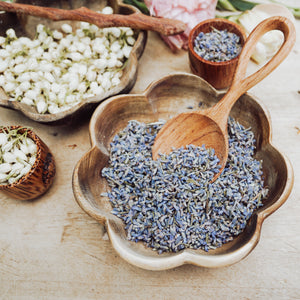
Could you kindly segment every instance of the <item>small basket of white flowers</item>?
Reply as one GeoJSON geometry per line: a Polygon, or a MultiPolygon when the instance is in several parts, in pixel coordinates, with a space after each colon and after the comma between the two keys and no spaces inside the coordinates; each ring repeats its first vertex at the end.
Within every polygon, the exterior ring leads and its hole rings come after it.
{"type": "Polygon", "coordinates": [[[28,200],[36,198],[44,193],[51,185],[53,181],[55,173],[55,164],[53,156],[46,145],[31,129],[20,126],[0,126],[0,190],[15,198],[22,200],[28,200]]]}

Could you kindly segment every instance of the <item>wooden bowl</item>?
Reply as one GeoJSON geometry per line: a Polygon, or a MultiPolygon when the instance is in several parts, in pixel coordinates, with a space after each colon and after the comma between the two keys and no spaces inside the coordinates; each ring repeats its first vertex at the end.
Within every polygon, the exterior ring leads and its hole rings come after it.
{"type": "Polygon", "coordinates": [[[184,111],[190,111],[191,106],[195,110],[199,109],[199,102],[207,106],[212,106],[225,94],[216,90],[200,77],[190,74],[176,74],[167,76],[151,84],[142,94],[122,95],[113,97],[98,106],[91,119],[90,126],[91,149],[83,156],[74,169],[73,178],[73,190],[76,201],[85,212],[105,226],[113,247],[120,256],[132,264],[142,268],[153,270],[160,270],[172,268],[185,264],[192,264],[205,267],[219,267],[228,265],[238,262],[249,254],[259,241],[263,221],[286,201],[291,191],[293,183],[293,172],[292,167],[288,159],[271,144],[271,122],[267,110],[251,95],[245,94],[237,101],[231,112],[231,116],[241,124],[247,128],[251,127],[257,142],[256,159],[263,160],[264,183],[269,189],[269,193],[262,206],[250,218],[244,231],[230,242],[214,250],[209,251],[186,249],[176,253],[165,253],[160,255],[151,249],[144,246],[142,242],[136,243],[127,241],[123,221],[110,213],[112,208],[108,198],[99,195],[109,190],[107,182],[101,175],[102,168],[108,165],[110,143],[113,137],[122,129],[126,127],[129,120],[136,120],[148,123],[162,119],[166,120],[184,111]]]}
{"type": "MultiPolygon", "coordinates": [[[[49,124],[60,125],[73,123],[86,116],[89,117],[94,109],[100,102],[113,95],[129,92],[135,83],[137,75],[138,60],[142,54],[147,40],[147,32],[134,30],[136,41],[130,55],[128,62],[125,67],[119,84],[103,94],[93,97],[89,97],[82,102],[65,111],[54,114],[41,114],[37,112],[36,108],[16,101],[8,101],[8,96],[0,86],[0,106],[14,109],[20,111],[29,118],[37,122],[49,124]]],[[[31,16],[19,15],[12,13],[1,13],[0,18],[1,26],[0,31],[0,35],[3,36],[8,28],[14,28],[18,37],[25,36],[33,38],[35,34],[36,27],[39,23],[47,25],[51,29],[60,28],[63,23],[68,23],[75,27],[79,25],[79,22],[71,21],[61,21],[55,22],[45,19],[31,16]]],[[[46,6],[67,9],[75,9],[84,6],[93,10],[99,10],[108,5],[112,7],[115,13],[127,15],[138,12],[136,8],[132,6],[123,4],[121,0],[101,0],[97,1],[89,0],[82,1],[78,0],[62,1],[57,0],[51,1],[37,0],[35,1],[29,0],[23,1],[14,1],[26,4],[31,4],[41,6],[46,6]]]]}
{"type": "Polygon", "coordinates": [[[194,39],[198,36],[200,32],[208,33],[214,28],[220,30],[227,30],[239,36],[242,47],[246,40],[246,35],[244,31],[240,26],[233,22],[229,21],[225,19],[210,19],[200,23],[194,27],[190,33],[188,43],[188,50],[190,67],[193,73],[201,77],[211,84],[211,85],[217,89],[221,89],[229,87],[231,83],[233,76],[235,70],[237,65],[238,60],[238,56],[230,60],[223,62],[212,62],[204,59],[197,54],[194,49],[194,39]]]}
{"type": "MultiPolygon", "coordinates": [[[[54,158],[52,154],[47,146],[32,130],[25,128],[21,126],[8,126],[9,128],[14,129],[20,128],[18,132],[23,133],[27,130],[27,136],[33,140],[37,146],[37,150],[36,159],[32,167],[28,173],[23,176],[17,181],[11,184],[3,185],[0,184],[0,190],[12,197],[21,200],[30,200],[38,197],[45,193],[53,183],[55,172],[56,171],[54,158]]],[[[4,130],[0,129],[0,131],[1,132],[4,130]]]]}

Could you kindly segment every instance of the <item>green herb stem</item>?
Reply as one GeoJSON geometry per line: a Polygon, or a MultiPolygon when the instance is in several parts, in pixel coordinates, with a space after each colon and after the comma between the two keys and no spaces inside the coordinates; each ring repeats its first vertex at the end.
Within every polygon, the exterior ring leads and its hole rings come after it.
{"type": "Polygon", "coordinates": [[[133,0],[124,0],[122,1],[126,4],[132,5],[136,7],[143,13],[147,15],[151,14],[150,13],[145,3],[143,2],[145,1],[133,0]]]}

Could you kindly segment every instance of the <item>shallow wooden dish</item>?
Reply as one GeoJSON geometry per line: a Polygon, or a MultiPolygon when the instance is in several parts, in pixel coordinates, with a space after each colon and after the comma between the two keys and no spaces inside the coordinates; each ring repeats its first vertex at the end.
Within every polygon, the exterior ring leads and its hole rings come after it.
{"type": "Polygon", "coordinates": [[[167,76],[149,86],[143,94],[135,95],[121,95],[113,97],[98,106],[92,117],[90,124],[91,150],[85,154],[75,167],[73,175],[73,192],[78,203],[85,212],[105,226],[112,244],[119,255],[132,264],[142,268],[153,270],[163,270],[186,264],[192,264],[205,267],[219,267],[236,263],[248,255],[258,243],[263,221],[286,201],[291,191],[293,183],[293,171],[289,160],[271,144],[271,124],[268,112],[252,95],[245,94],[237,101],[230,115],[246,127],[251,127],[257,141],[256,159],[263,160],[263,166],[265,185],[269,187],[269,194],[262,207],[250,218],[244,231],[230,242],[215,250],[207,252],[200,250],[186,250],[176,253],[167,253],[159,255],[151,249],[146,247],[141,243],[135,243],[127,240],[122,220],[111,214],[112,209],[108,198],[99,196],[109,188],[105,179],[101,177],[101,170],[108,162],[109,144],[114,135],[126,126],[128,121],[134,119],[145,122],[155,121],[159,119],[168,119],[179,113],[193,109],[199,109],[199,103],[210,106],[217,102],[223,94],[216,90],[205,81],[197,76],[188,74],[176,74],[167,76]]]}
{"type": "MultiPolygon", "coordinates": [[[[22,133],[28,130],[28,135],[35,143],[37,147],[37,151],[36,158],[35,162],[29,172],[23,176],[17,181],[11,184],[3,185],[0,184],[0,191],[2,191],[10,196],[19,200],[31,200],[36,198],[42,195],[49,189],[53,182],[55,176],[56,170],[54,158],[52,154],[47,146],[32,130],[24,128],[21,126],[9,126],[9,128],[14,129],[21,128],[18,132],[22,133]]],[[[1,128],[0,132],[2,132],[1,128]]]]}
{"type": "Polygon", "coordinates": [[[228,61],[222,62],[212,62],[204,59],[195,52],[194,47],[194,41],[201,31],[202,32],[207,33],[212,31],[212,27],[218,30],[226,30],[230,32],[234,33],[240,37],[240,41],[242,46],[243,46],[246,40],[246,34],[242,28],[242,27],[235,23],[225,19],[210,19],[202,22],[195,26],[190,33],[188,43],[188,51],[190,67],[193,73],[203,78],[213,86],[217,89],[221,89],[229,87],[231,83],[233,76],[234,72],[236,68],[239,56],[236,57],[228,61]]]}
{"type": "MultiPolygon", "coordinates": [[[[90,116],[91,113],[100,102],[109,97],[121,93],[126,93],[132,88],[136,80],[138,64],[138,60],[142,54],[147,40],[147,32],[143,31],[136,31],[136,41],[130,56],[119,85],[111,89],[107,92],[99,96],[91,97],[67,110],[56,114],[39,114],[35,108],[16,101],[8,101],[8,97],[0,87],[0,106],[18,110],[31,119],[41,123],[47,123],[57,125],[73,123],[84,116],[90,116]]],[[[45,24],[52,29],[55,28],[60,28],[62,24],[69,23],[75,26],[79,22],[64,21],[54,22],[46,19],[30,16],[18,15],[11,13],[1,13],[0,18],[1,25],[0,34],[3,36],[8,28],[14,28],[16,32],[17,36],[26,36],[33,38],[35,34],[36,25],[40,23],[45,24]]],[[[57,0],[51,1],[35,0],[37,1],[26,0],[24,1],[14,1],[19,3],[29,4],[67,9],[75,9],[84,6],[93,10],[99,10],[108,5],[112,7],[115,13],[126,14],[136,13],[137,9],[132,6],[123,4],[121,0],[101,0],[97,1],[89,0],[79,0],[61,1],[57,0]]]]}

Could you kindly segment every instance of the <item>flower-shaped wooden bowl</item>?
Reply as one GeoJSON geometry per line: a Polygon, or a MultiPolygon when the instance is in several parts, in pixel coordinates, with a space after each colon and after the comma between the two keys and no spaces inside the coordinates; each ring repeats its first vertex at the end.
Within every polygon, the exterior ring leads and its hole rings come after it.
{"type": "Polygon", "coordinates": [[[216,90],[204,80],[194,75],[180,73],[167,76],[149,86],[143,94],[133,95],[121,95],[113,97],[98,106],[92,117],[90,124],[91,150],[85,154],[75,167],[73,175],[73,192],[78,203],[85,212],[105,226],[112,244],[119,255],[132,264],[146,269],[157,270],[167,269],[186,264],[192,264],[205,267],[219,267],[228,265],[238,262],[249,254],[259,241],[263,221],[286,201],[291,191],[293,183],[293,170],[288,159],[271,144],[271,124],[268,112],[252,95],[245,94],[237,101],[231,112],[231,116],[247,128],[251,127],[257,142],[256,159],[263,160],[263,168],[265,184],[269,189],[268,197],[264,201],[262,207],[255,212],[249,220],[244,231],[230,242],[215,250],[208,251],[186,249],[176,253],[165,253],[160,255],[151,249],[144,246],[142,242],[136,243],[127,240],[123,222],[111,213],[112,208],[108,198],[99,195],[109,190],[106,180],[101,175],[101,169],[108,165],[110,141],[120,130],[126,127],[129,120],[136,120],[146,122],[152,122],[161,119],[168,119],[180,113],[192,109],[199,109],[199,101],[207,106],[211,106],[221,98],[222,93],[216,90]]]}
{"type": "MultiPolygon", "coordinates": [[[[53,182],[55,175],[56,170],[55,165],[54,157],[45,143],[30,129],[25,128],[20,126],[9,126],[10,129],[15,129],[20,128],[18,132],[23,133],[27,130],[27,136],[31,138],[35,143],[37,147],[36,159],[32,167],[28,173],[23,176],[17,181],[13,183],[5,185],[0,185],[0,190],[12,197],[21,200],[31,200],[36,198],[42,195],[49,189],[53,182]]],[[[1,128],[0,132],[2,132],[1,128]]]]}
{"type": "MultiPolygon", "coordinates": [[[[130,55],[128,62],[125,67],[119,84],[103,94],[93,97],[86,98],[85,100],[69,109],[55,114],[41,114],[37,112],[36,108],[16,101],[8,101],[8,97],[2,88],[0,88],[0,106],[6,107],[20,111],[29,118],[37,122],[57,125],[73,123],[85,116],[90,116],[92,112],[99,103],[109,97],[121,93],[126,93],[132,88],[136,80],[138,64],[138,60],[142,54],[147,40],[147,32],[134,30],[136,41],[130,55]]],[[[1,26],[0,31],[0,35],[3,36],[8,28],[14,28],[18,37],[25,36],[33,38],[35,34],[35,29],[38,24],[44,24],[53,29],[60,28],[62,24],[67,23],[71,24],[76,27],[80,23],[75,21],[61,21],[55,22],[45,19],[31,16],[19,15],[12,13],[1,13],[0,18],[1,26]]],[[[63,2],[58,0],[50,1],[37,0],[37,1],[26,0],[24,1],[14,1],[26,4],[31,4],[39,6],[46,6],[67,9],[75,9],[84,6],[95,11],[100,10],[106,6],[111,6],[115,13],[127,15],[138,12],[136,8],[132,6],[123,4],[121,0],[101,0],[97,1],[87,0],[86,1],[72,0],[63,2]]]]}
{"type": "Polygon", "coordinates": [[[230,86],[237,64],[239,56],[227,61],[221,62],[214,62],[206,60],[197,54],[194,48],[194,43],[195,39],[199,34],[201,32],[206,33],[211,32],[214,28],[218,30],[226,30],[239,36],[240,40],[241,46],[243,46],[246,40],[246,34],[241,26],[235,23],[225,19],[210,19],[202,22],[195,26],[190,33],[189,37],[188,46],[188,50],[190,67],[193,73],[201,77],[211,84],[214,88],[221,89],[226,88],[230,86]]]}

